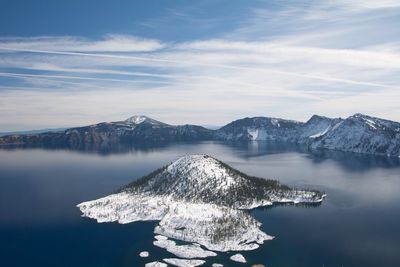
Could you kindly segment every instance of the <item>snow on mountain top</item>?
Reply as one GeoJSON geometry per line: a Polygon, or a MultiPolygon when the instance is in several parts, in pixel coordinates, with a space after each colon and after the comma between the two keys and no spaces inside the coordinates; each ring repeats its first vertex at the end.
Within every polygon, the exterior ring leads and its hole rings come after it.
{"type": "Polygon", "coordinates": [[[286,119],[271,117],[246,117],[246,118],[233,121],[235,122],[239,121],[244,120],[262,123],[271,123],[273,126],[280,127],[281,122],[282,123],[288,123],[296,125],[296,124],[300,125],[303,124],[302,122],[294,120],[286,119]]]}
{"type": "Polygon", "coordinates": [[[371,118],[373,117],[360,113],[356,113],[353,115],[349,117],[355,117],[368,118],[366,117],[371,118]]]}
{"type": "Polygon", "coordinates": [[[351,116],[347,119],[352,120],[360,121],[364,123],[370,127],[370,129],[376,130],[380,130],[391,129],[394,131],[398,132],[399,126],[400,128],[400,123],[392,121],[366,115],[358,113],[351,116]]]}
{"type": "Polygon", "coordinates": [[[135,124],[139,124],[143,122],[147,119],[148,119],[148,117],[141,115],[135,115],[131,117],[124,121],[135,124]]]}
{"type": "Polygon", "coordinates": [[[383,120],[376,118],[365,115],[358,113],[354,115],[349,117],[349,119],[358,119],[362,121],[371,127],[371,128],[376,129],[377,129],[376,124],[383,120]]]}
{"type": "Polygon", "coordinates": [[[280,127],[279,120],[274,118],[272,120],[271,118],[271,123],[275,126],[280,127]]]}
{"type": "Polygon", "coordinates": [[[234,178],[227,173],[226,169],[222,167],[219,161],[207,155],[203,155],[187,155],[182,157],[178,159],[168,166],[167,171],[172,175],[180,174],[185,176],[188,179],[205,180],[209,180],[210,178],[214,178],[218,180],[223,181],[224,186],[228,187],[234,184],[234,178]]]}
{"type": "Polygon", "coordinates": [[[219,165],[217,160],[205,154],[195,154],[191,155],[186,155],[179,158],[172,163],[168,166],[168,172],[172,174],[176,174],[177,171],[182,168],[186,168],[190,169],[197,168],[204,168],[209,169],[211,166],[215,168],[218,168],[218,164],[219,165]]]}
{"type": "Polygon", "coordinates": [[[166,124],[159,121],[153,119],[144,115],[135,115],[131,117],[130,117],[124,121],[126,123],[130,125],[138,125],[144,123],[144,122],[155,125],[164,125],[166,124]]]}
{"type": "Polygon", "coordinates": [[[324,196],[321,192],[313,191],[296,190],[280,184],[277,180],[271,180],[249,176],[210,156],[206,155],[188,155],[180,158],[168,165],[159,169],[152,173],[135,181],[120,189],[119,192],[138,193],[143,193],[147,195],[162,196],[170,197],[177,200],[204,203],[209,203],[223,205],[238,208],[253,208],[259,206],[271,205],[274,202],[279,202],[282,198],[286,203],[290,200],[296,202],[300,196],[302,202],[309,202],[314,203],[321,202],[324,196]]]}
{"type": "Polygon", "coordinates": [[[376,117],[371,116],[359,113],[357,113],[349,117],[349,119],[360,119],[364,121],[367,121],[377,123],[377,122],[384,123],[399,123],[392,121],[383,119],[376,117]]]}

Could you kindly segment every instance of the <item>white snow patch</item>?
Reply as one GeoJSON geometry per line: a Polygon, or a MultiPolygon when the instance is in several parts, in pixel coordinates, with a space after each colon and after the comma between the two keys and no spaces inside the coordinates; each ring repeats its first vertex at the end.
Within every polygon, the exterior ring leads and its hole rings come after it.
{"type": "Polygon", "coordinates": [[[137,195],[126,193],[118,193],[106,197],[91,201],[81,203],[77,206],[83,214],[83,216],[95,219],[100,223],[117,221],[122,224],[138,221],[142,221],[161,220],[168,210],[169,204],[169,200],[166,198],[153,196],[137,195]]]}
{"type": "Polygon", "coordinates": [[[157,234],[161,234],[176,239],[200,244],[209,249],[215,251],[234,251],[253,250],[258,248],[264,241],[273,239],[273,237],[268,235],[259,229],[261,224],[248,214],[240,210],[233,209],[212,204],[180,203],[171,207],[169,213],[166,214],[154,231],[157,234]],[[226,230],[230,234],[222,235],[226,230]]]}
{"type": "Polygon", "coordinates": [[[372,120],[367,118],[363,118],[363,119],[371,128],[376,129],[377,129],[375,121],[372,120]]]}
{"type": "Polygon", "coordinates": [[[268,135],[265,129],[258,129],[248,128],[247,131],[250,137],[250,140],[255,141],[263,141],[268,139],[268,135]]]}
{"type": "Polygon", "coordinates": [[[142,116],[138,115],[140,116],[135,115],[135,116],[130,117],[127,121],[134,124],[139,124],[143,122],[147,119],[145,116],[142,116]]]}
{"type": "Polygon", "coordinates": [[[317,138],[322,136],[326,134],[331,128],[331,126],[328,127],[323,131],[310,136],[308,137],[313,138],[317,138]]]}
{"type": "Polygon", "coordinates": [[[156,235],[155,238],[156,240],[160,241],[164,240],[168,240],[168,237],[161,235],[156,235]]]}
{"type": "Polygon", "coordinates": [[[213,262],[212,267],[223,267],[223,265],[218,263],[214,263],[213,262]]]}
{"type": "Polygon", "coordinates": [[[206,262],[203,260],[191,260],[172,258],[165,258],[167,259],[162,259],[166,262],[172,265],[179,267],[193,267],[202,265],[206,262]]]}
{"type": "Polygon", "coordinates": [[[236,262],[245,263],[247,262],[244,256],[243,255],[238,253],[239,254],[232,255],[230,258],[231,260],[236,262]]]}
{"type": "Polygon", "coordinates": [[[271,119],[271,123],[275,126],[280,127],[279,121],[276,119],[271,119]]]}
{"type": "Polygon", "coordinates": [[[155,236],[156,240],[154,244],[163,247],[178,256],[187,258],[215,256],[214,252],[206,250],[194,244],[181,246],[177,246],[174,241],[168,239],[167,237],[192,243],[198,243],[211,250],[218,251],[229,251],[252,250],[256,249],[266,240],[270,240],[273,238],[260,230],[260,223],[243,211],[217,205],[213,204],[199,204],[184,202],[178,202],[169,198],[152,196],[152,197],[139,194],[119,193],[99,199],[82,203],[78,205],[84,216],[95,219],[99,222],[111,222],[116,221],[123,224],[138,221],[158,220],[159,222],[154,231],[157,235],[155,236]],[[220,229],[229,228],[233,233],[215,242],[214,237],[220,229]],[[237,225],[231,225],[233,222],[242,222],[237,225]]]}
{"type": "Polygon", "coordinates": [[[220,163],[215,159],[206,155],[200,155],[191,155],[182,157],[177,160],[168,166],[167,170],[170,174],[174,175],[179,172],[188,179],[196,179],[196,182],[200,184],[203,183],[209,183],[211,176],[218,186],[217,189],[226,189],[236,184],[235,179],[228,174],[225,168],[221,168],[220,163]]]}

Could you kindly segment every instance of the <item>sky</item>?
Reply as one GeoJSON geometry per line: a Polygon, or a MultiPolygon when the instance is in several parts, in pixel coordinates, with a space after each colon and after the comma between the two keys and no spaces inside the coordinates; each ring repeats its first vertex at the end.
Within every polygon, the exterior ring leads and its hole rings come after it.
{"type": "Polygon", "coordinates": [[[136,114],[145,115],[170,124],[223,125],[240,117],[265,116],[305,121],[315,114],[333,117],[346,117],[356,113],[363,113],[400,122],[400,0],[296,0],[242,1],[236,0],[160,1],[46,0],[0,0],[0,131],[10,131],[79,126],[106,121],[119,121],[136,114]]]}

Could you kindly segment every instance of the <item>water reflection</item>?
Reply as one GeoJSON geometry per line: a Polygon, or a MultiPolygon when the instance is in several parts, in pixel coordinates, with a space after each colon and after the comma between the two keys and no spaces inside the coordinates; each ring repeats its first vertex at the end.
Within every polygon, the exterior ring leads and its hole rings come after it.
{"type": "MultiPolygon", "coordinates": [[[[301,267],[320,266],[400,266],[400,231],[398,225],[400,218],[400,161],[394,158],[378,157],[331,151],[309,151],[296,145],[265,142],[234,144],[211,142],[148,145],[144,147],[116,147],[99,150],[33,149],[0,149],[0,255],[2,266],[143,266],[145,261],[138,256],[140,251],[148,250],[158,258],[173,256],[161,250],[154,249],[152,242],[154,225],[138,223],[126,225],[100,224],[83,219],[75,205],[81,202],[106,195],[118,188],[185,154],[203,153],[212,155],[245,173],[262,177],[279,179],[283,183],[299,187],[314,188],[327,192],[328,198],[319,206],[278,206],[253,211],[252,215],[263,223],[262,230],[277,237],[255,251],[243,253],[250,263],[263,263],[267,266],[297,266],[301,267]]],[[[235,267],[225,256],[214,260],[235,267]]]]}
{"type": "Polygon", "coordinates": [[[56,151],[73,151],[83,153],[102,155],[106,156],[116,154],[136,153],[140,152],[145,153],[149,153],[162,150],[166,150],[170,147],[183,146],[206,145],[208,144],[221,146],[225,146],[238,156],[247,159],[272,154],[277,154],[293,152],[305,154],[315,163],[321,163],[327,160],[334,160],[349,171],[361,171],[372,168],[388,168],[400,166],[400,158],[394,157],[379,156],[322,149],[315,150],[300,144],[287,142],[265,141],[237,142],[207,141],[199,141],[197,142],[168,142],[148,143],[134,144],[130,143],[122,144],[103,144],[96,146],[90,146],[74,148],[51,146],[38,146],[34,147],[16,146],[4,146],[0,147],[0,151],[8,151],[29,149],[34,149],[56,151]]]}
{"type": "Polygon", "coordinates": [[[400,158],[394,157],[379,156],[331,150],[321,149],[316,150],[300,144],[286,142],[262,141],[251,141],[253,142],[233,143],[221,143],[221,144],[230,146],[243,152],[239,155],[246,158],[256,157],[271,154],[287,153],[292,152],[307,154],[309,158],[313,160],[314,163],[321,163],[327,160],[333,160],[340,164],[343,167],[350,171],[360,171],[372,168],[387,168],[400,166],[400,158]]]}

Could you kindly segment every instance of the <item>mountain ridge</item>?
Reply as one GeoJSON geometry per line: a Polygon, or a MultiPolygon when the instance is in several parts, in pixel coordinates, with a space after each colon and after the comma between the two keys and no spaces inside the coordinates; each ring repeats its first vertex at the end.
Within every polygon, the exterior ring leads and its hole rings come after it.
{"type": "Polygon", "coordinates": [[[302,122],[269,117],[248,117],[233,121],[215,130],[195,125],[171,125],[153,119],[143,115],[135,115],[125,120],[114,122],[104,122],[87,126],[71,128],[58,132],[48,132],[36,134],[10,135],[0,137],[0,146],[45,147],[80,149],[87,150],[104,146],[138,144],[153,144],[182,141],[195,141],[214,140],[235,142],[252,141],[275,141],[295,143],[305,145],[310,149],[325,149],[368,154],[400,157],[400,123],[357,113],[344,119],[314,115],[306,122],[302,122]]]}

